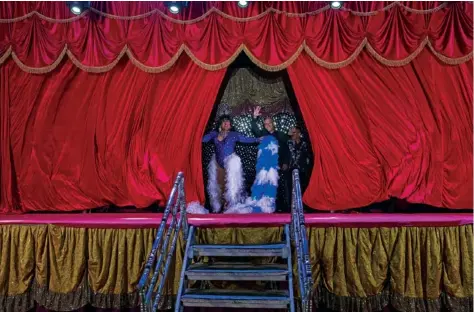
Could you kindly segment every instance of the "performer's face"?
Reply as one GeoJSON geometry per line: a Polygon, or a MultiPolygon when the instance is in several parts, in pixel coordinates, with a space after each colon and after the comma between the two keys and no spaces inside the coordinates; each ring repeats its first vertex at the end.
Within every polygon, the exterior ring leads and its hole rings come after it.
{"type": "Polygon", "coordinates": [[[272,119],[270,118],[266,118],[264,121],[264,126],[267,131],[271,133],[272,132],[275,130],[274,124],[272,119]]]}
{"type": "Polygon", "coordinates": [[[224,131],[229,131],[231,129],[231,125],[230,121],[226,120],[224,121],[223,121],[221,125],[221,129],[224,131]]]}
{"type": "Polygon", "coordinates": [[[300,130],[298,128],[294,127],[292,129],[291,127],[290,134],[292,139],[295,140],[298,138],[300,138],[301,134],[300,130]]]}

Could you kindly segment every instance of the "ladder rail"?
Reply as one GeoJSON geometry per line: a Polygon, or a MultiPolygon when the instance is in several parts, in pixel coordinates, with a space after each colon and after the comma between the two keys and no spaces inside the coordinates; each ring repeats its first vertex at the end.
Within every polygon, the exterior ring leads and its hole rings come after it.
{"type": "Polygon", "coordinates": [[[155,237],[150,254],[147,261],[143,272],[139,282],[137,286],[138,290],[142,290],[144,287],[148,279],[148,276],[150,272],[154,262],[159,245],[160,246],[163,235],[171,210],[172,202],[175,197],[178,190],[178,186],[183,178],[182,173],[179,173],[175,180],[174,185],[171,191],[170,196],[167,202],[158,231],[155,237]]]}
{"type": "Polygon", "coordinates": [[[291,204],[292,211],[291,218],[292,232],[297,254],[297,260],[298,278],[302,310],[306,312],[311,310],[312,306],[312,302],[313,284],[311,266],[311,261],[309,253],[309,247],[307,233],[305,223],[299,174],[298,170],[296,168],[292,174],[293,185],[292,190],[292,206],[291,204]]]}
{"type": "Polygon", "coordinates": [[[158,309],[168,274],[169,269],[174,256],[176,247],[180,233],[184,231],[184,240],[188,231],[186,211],[184,185],[184,176],[182,172],[179,172],[175,180],[174,185],[169,196],[162,220],[154,240],[152,248],[144,269],[143,273],[137,286],[140,297],[140,312],[156,311],[158,309]],[[171,221],[165,236],[165,231],[170,214],[171,214],[171,221]],[[158,281],[160,282],[154,299],[153,292],[158,281]],[[154,263],[154,271],[151,280],[149,276],[154,263]],[[155,263],[159,250],[160,254],[155,263]]]}
{"type": "Polygon", "coordinates": [[[289,300],[289,311],[291,312],[295,312],[295,307],[293,285],[293,280],[292,263],[291,242],[290,233],[290,229],[289,225],[285,225],[284,227],[285,237],[285,241],[288,249],[288,256],[286,260],[287,262],[288,273],[288,278],[289,300]]]}
{"type": "Polygon", "coordinates": [[[166,259],[164,271],[161,279],[156,297],[155,297],[153,306],[152,311],[157,311],[159,307],[160,300],[162,296],[162,294],[168,274],[170,265],[172,260],[175,255],[175,251],[179,234],[181,229],[182,223],[181,221],[182,217],[180,217],[180,219],[177,225],[170,250],[167,255],[167,259],[166,259]]]}
{"type": "MultiPolygon", "coordinates": [[[[305,291],[304,275],[300,273],[304,270],[302,263],[303,263],[302,258],[302,248],[301,243],[299,239],[300,235],[300,228],[298,222],[298,220],[295,215],[297,214],[295,202],[296,202],[296,196],[295,187],[293,185],[292,195],[291,207],[292,209],[291,225],[292,229],[291,232],[296,251],[296,261],[298,276],[297,274],[298,279],[299,293],[302,299],[305,291]]],[[[295,175],[293,174],[293,184],[295,186],[295,175]]]]}

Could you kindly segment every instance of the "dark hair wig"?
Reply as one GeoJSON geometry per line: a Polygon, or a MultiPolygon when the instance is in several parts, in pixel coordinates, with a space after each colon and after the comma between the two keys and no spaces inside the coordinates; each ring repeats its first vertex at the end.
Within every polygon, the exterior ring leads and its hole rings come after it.
{"type": "Polygon", "coordinates": [[[223,115],[221,116],[220,116],[217,122],[216,127],[217,131],[219,131],[219,129],[224,121],[229,121],[231,124],[231,130],[233,130],[233,123],[232,119],[230,115],[223,115]]]}

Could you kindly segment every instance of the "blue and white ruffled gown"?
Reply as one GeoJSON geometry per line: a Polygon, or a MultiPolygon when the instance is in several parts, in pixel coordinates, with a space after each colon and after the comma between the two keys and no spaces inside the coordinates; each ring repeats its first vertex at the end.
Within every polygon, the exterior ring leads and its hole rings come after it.
{"type": "Polygon", "coordinates": [[[244,203],[235,205],[226,210],[225,213],[237,213],[241,214],[250,213],[271,213],[275,212],[276,206],[276,200],[278,185],[278,181],[279,177],[278,172],[278,151],[279,145],[277,140],[272,136],[265,136],[259,146],[256,168],[256,177],[251,190],[251,196],[246,199],[244,203]]]}

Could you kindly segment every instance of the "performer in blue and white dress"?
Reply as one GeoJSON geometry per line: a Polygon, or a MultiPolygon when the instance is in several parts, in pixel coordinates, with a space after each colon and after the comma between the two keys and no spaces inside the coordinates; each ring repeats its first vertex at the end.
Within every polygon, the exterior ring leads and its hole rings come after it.
{"type": "Polygon", "coordinates": [[[258,143],[260,139],[247,137],[235,131],[231,131],[232,127],[230,116],[225,115],[220,118],[218,123],[219,127],[218,131],[213,131],[204,136],[203,141],[204,143],[212,141],[215,146],[215,152],[208,167],[208,182],[207,189],[210,200],[211,208],[213,212],[217,213],[230,207],[233,207],[242,202],[244,194],[244,177],[241,159],[235,152],[236,143],[258,143]]]}
{"type": "Polygon", "coordinates": [[[236,213],[240,214],[247,213],[271,213],[275,212],[275,204],[277,193],[279,176],[278,172],[279,164],[279,145],[278,140],[273,136],[269,135],[264,137],[263,137],[259,147],[257,159],[256,170],[257,173],[256,178],[251,189],[251,196],[246,199],[244,203],[235,205],[224,212],[226,213],[236,213]]]}

